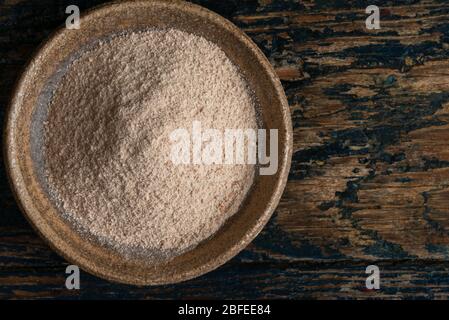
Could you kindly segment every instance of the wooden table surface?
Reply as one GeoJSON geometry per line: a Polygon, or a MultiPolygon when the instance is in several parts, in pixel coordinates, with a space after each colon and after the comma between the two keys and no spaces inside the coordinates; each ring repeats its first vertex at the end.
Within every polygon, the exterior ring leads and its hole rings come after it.
{"type": "MultiPolygon", "coordinates": [[[[81,291],[65,289],[65,269],[68,263],[51,251],[26,222],[18,208],[9,189],[3,164],[0,169],[0,298],[293,298],[297,299],[406,298],[448,299],[449,295],[449,1],[427,0],[369,1],[381,7],[381,30],[367,30],[365,24],[367,2],[354,0],[251,0],[243,1],[201,0],[196,2],[228,18],[245,31],[267,55],[281,77],[290,104],[294,127],[294,153],[289,182],[277,211],[265,229],[247,249],[221,268],[202,277],[176,285],[137,287],[111,283],[81,272],[81,291]],[[381,273],[381,290],[365,290],[365,267],[371,264],[379,265],[381,273]]],[[[2,122],[14,82],[37,46],[58,26],[65,22],[65,7],[74,3],[83,10],[106,1],[68,0],[0,0],[0,110],[2,122]]]]}

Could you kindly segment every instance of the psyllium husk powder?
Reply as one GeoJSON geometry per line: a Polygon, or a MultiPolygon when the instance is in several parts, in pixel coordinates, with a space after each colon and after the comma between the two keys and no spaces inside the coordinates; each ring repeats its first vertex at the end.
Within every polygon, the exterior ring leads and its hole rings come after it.
{"type": "Polygon", "coordinates": [[[98,42],[82,53],[68,65],[52,96],[43,130],[43,144],[44,174],[49,192],[66,220],[86,236],[127,256],[144,256],[157,261],[168,260],[187,251],[214,234],[230,216],[236,213],[252,185],[256,169],[254,164],[211,164],[175,164],[171,158],[172,143],[169,135],[178,128],[191,128],[194,121],[199,122],[204,127],[224,130],[229,128],[242,129],[257,129],[256,104],[246,81],[237,68],[218,46],[203,38],[177,30],[168,29],[126,33],[98,42]]]}

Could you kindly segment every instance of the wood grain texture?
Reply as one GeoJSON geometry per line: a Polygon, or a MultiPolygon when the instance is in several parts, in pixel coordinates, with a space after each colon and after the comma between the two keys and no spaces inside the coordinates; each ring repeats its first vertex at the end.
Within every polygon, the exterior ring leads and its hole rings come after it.
{"type": "MultiPolygon", "coordinates": [[[[291,106],[295,134],[293,163],[287,188],[275,215],[265,229],[247,249],[225,266],[203,277],[174,286],[139,288],[111,284],[83,273],[82,290],[74,293],[64,289],[65,262],[55,254],[35,235],[18,210],[7,184],[3,166],[0,171],[0,298],[207,298],[423,298],[448,299],[449,293],[449,103],[449,2],[433,0],[369,1],[381,7],[381,30],[368,31],[365,27],[365,1],[321,0],[280,1],[276,0],[221,1],[207,0],[196,2],[230,19],[250,35],[272,62],[281,78],[291,106]],[[366,265],[378,264],[382,272],[382,290],[373,292],[364,291],[366,265]]],[[[65,6],[76,3],[83,10],[105,1],[0,0],[0,112],[2,119],[11,89],[24,64],[40,42],[65,20],[65,6]]]]}

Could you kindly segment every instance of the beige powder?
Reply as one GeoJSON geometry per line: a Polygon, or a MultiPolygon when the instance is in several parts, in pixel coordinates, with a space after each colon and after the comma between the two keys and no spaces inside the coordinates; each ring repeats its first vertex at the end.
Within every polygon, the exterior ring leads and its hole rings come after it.
{"type": "Polygon", "coordinates": [[[203,38],[175,30],[149,30],[144,32],[123,34],[96,44],[71,63],[54,92],[44,129],[44,149],[45,174],[50,193],[68,221],[86,235],[126,255],[143,255],[153,259],[165,260],[182,253],[214,234],[239,207],[252,183],[255,171],[254,165],[174,165],[170,159],[171,144],[169,138],[170,133],[177,128],[191,129],[193,121],[200,121],[203,127],[220,129],[231,128],[257,128],[254,102],[246,81],[220,48],[203,38]]]}

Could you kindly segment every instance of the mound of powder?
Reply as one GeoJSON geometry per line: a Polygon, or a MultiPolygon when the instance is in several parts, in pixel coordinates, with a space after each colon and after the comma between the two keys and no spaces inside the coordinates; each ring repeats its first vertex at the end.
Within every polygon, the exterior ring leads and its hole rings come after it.
{"type": "Polygon", "coordinates": [[[175,165],[170,159],[171,148],[170,133],[177,128],[185,128],[191,131],[193,121],[200,121],[202,127],[222,130],[226,128],[257,129],[255,103],[246,81],[235,66],[218,46],[203,38],[177,30],[148,30],[142,32],[117,35],[94,44],[66,66],[65,73],[54,91],[44,126],[43,160],[45,164],[44,173],[50,194],[68,222],[85,235],[126,255],[137,255],[159,260],[169,259],[192,248],[215,233],[231,215],[235,214],[252,184],[255,171],[255,165],[175,165]]]}

